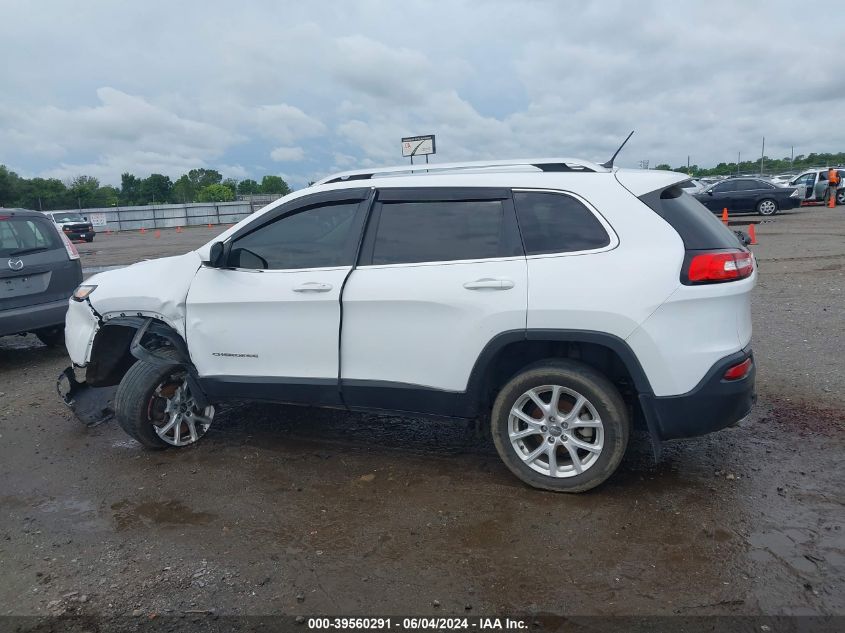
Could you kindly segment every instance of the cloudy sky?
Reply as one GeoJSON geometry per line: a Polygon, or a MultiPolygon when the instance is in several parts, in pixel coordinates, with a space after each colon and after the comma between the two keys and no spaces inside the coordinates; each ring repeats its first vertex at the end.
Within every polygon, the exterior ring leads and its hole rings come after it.
{"type": "Polygon", "coordinates": [[[759,155],[761,137],[766,135],[767,155],[779,157],[811,151],[845,151],[845,10],[806,12],[797,1],[744,2],[504,0],[212,1],[0,0],[0,162],[24,175],[67,178],[86,173],[114,185],[125,170],[143,177],[154,171],[176,177],[194,167],[212,167],[235,179],[280,173],[296,188],[331,171],[401,162],[400,137],[431,132],[437,135],[437,161],[534,156],[571,156],[605,161],[630,129],[637,131],[618,163],[632,166],[642,159],[679,165],[688,159],[703,166],[759,155]]]}

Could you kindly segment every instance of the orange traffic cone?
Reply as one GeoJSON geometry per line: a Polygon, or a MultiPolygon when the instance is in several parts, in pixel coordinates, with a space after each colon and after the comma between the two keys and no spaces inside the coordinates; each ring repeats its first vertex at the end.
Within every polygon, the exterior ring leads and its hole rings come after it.
{"type": "Polygon", "coordinates": [[[727,207],[723,208],[722,217],[722,222],[726,225],[728,225],[728,212],[727,207]]]}
{"type": "Polygon", "coordinates": [[[829,199],[828,206],[830,208],[835,208],[836,204],[836,195],[835,192],[833,196],[832,194],[829,199]]]}
{"type": "Polygon", "coordinates": [[[757,243],[756,237],[755,226],[754,224],[750,224],[748,234],[750,238],[750,244],[752,245],[756,245],[757,243]]]}
{"type": "Polygon", "coordinates": [[[181,226],[177,226],[176,228],[176,232],[179,233],[183,232],[182,231],[182,227],[181,226]]]}
{"type": "Polygon", "coordinates": [[[158,239],[161,237],[161,232],[160,230],[156,230],[154,236],[157,240],[158,239]]]}
{"type": "Polygon", "coordinates": [[[146,233],[146,229],[143,227],[141,227],[140,232],[141,234],[145,234],[146,233]]]}
{"type": "Polygon", "coordinates": [[[210,230],[212,228],[212,224],[210,223],[208,223],[207,226],[210,230]]]}

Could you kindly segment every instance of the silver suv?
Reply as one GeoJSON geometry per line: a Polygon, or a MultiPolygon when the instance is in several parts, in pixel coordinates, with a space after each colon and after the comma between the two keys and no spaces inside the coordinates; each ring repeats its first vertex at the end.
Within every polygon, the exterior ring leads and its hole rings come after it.
{"type": "MultiPolygon", "coordinates": [[[[795,187],[803,190],[803,200],[807,202],[824,202],[826,193],[828,186],[828,174],[829,168],[823,169],[815,169],[806,171],[791,180],[787,186],[791,187],[795,187]]],[[[840,179],[840,184],[837,190],[836,203],[840,205],[845,205],[845,169],[837,169],[840,179]]]]}

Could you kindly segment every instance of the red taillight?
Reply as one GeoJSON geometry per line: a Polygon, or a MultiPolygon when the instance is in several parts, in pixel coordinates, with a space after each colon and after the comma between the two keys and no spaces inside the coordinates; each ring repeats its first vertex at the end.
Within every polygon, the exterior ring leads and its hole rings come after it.
{"type": "Polygon", "coordinates": [[[688,272],[687,276],[690,283],[710,283],[742,279],[751,275],[754,269],[754,262],[752,254],[747,251],[734,250],[736,251],[723,251],[695,254],[689,262],[688,272]]]}
{"type": "Polygon", "coordinates": [[[725,380],[738,380],[747,376],[751,368],[753,363],[750,357],[743,362],[731,367],[724,373],[723,378],[725,380]]]}
{"type": "Polygon", "coordinates": [[[79,252],[76,247],[67,237],[63,232],[60,235],[70,260],[76,260],[80,258],[79,252]]]}

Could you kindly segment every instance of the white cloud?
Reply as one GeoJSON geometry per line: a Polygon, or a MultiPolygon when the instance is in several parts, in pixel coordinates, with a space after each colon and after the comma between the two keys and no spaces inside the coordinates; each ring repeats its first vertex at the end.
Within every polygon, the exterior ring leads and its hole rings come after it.
{"type": "MultiPolygon", "coordinates": [[[[642,158],[657,162],[711,164],[757,153],[764,134],[770,156],[785,156],[793,144],[797,153],[843,150],[845,132],[825,122],[845,105],[840,75],[827,71],[827,60],[845,58],[845,42],[796,25],[795,5],[785,0],[742,4],[718,0],[706,4],[656,0],[578,3],[490,0],[482,8],[468,0],[432,4],[426,0],[290,3],[260,0],[223,13],[209,10],[201,0],[174,3],[158,0],[130,4],[91,0],[78,7],[52,0],[12,8],[0,23],[0,56],[16,62],[4,70],[0,103],[0,161],[23,173],[68,174],[89,173],[114,183],[122,172],[180,174],[194,167],[218,167],[226,176],[259,178],[273,167],[261,161],[306,161],[313,173],[291,175],[305,182],[333,170],[401,162],[399,140],[404,135],[436,133],[439,161],[532,155],[575,155],[604,161],[632,127],[638,131],[619,160],[631,166],[642,158]]],[[[825,33],[845,32],[845,13],[825,13],[825,33]]]]}
{"type": "Polygon", "coordinates": [[[287,104],[275,104],[256,107],[252,114],[255,127],[265,137],[285,143],[291,142],[299,139],[323,135],[327,127],[319,120],[306,114],[298,108],[287,104]]]}
{"type": "Polygon", "coordinates": [[[282,146],[274,148],[270,153],[270,156],[273,160],[278,162],[295,161],[301,161],[304,157],[304,150],[300,147],[286,147],[282,146]]]}

